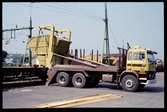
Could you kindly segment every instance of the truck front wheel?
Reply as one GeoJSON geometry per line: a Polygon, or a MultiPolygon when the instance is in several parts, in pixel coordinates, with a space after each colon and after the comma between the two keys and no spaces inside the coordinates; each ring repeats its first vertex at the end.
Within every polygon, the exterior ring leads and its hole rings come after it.
{"type": "Polygon", "coordinates": [[[86,80],[85,76],[81,73],[78,73],[74,74],[74,75],[72,79],[72,82],[74,86],[74,87],[78,88],[82,88],[86,86],[86,80]]]}
{"type": "Polygon", "coordinates": [[[136,77],[132,75],[128,75],[124,76],[121,82],[121,85],[124,91],[126,91],[133,92],[137,90],[138,86],[138,81],[136,77]]]}
{"type": "Polygon", "coordinates": [[[71,83],[71,77],[68,73],[64,72],[59,72],[61,73],[58,73],[56,80],[59,86],[64,87],[69,86],[71,83]]]}

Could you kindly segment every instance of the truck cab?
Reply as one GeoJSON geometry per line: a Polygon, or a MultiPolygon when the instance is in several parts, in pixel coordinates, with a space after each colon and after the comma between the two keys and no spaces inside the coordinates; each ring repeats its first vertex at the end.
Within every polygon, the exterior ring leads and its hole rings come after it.
{"type": "Polygon", "coordinates": [[[151,84],[156,83],[157,79],[156,81],[156,70],[154,54],[157,54],[157,52],[147,49],[143,48],[140,48],[140,46],[134,46],[134,49],[131,49],[127,50],[127,56],[125,68],[126,73],[128,72],[132,72],[137,75],[136,76],[139,81],[139,87],[137,88],[142,88],[147,84],[151,84]]]}

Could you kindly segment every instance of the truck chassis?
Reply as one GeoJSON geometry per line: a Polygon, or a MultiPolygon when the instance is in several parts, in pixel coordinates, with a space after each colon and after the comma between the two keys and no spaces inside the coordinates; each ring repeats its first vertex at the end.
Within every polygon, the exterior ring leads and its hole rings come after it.
{"type": "Polygon", "coordinates": [[[69,57],[68,57],[54,53],[53,54],[59,57],[67,59],[72,61],[77,62],[77,64],[71,65],[62,65],[58,64],[53,66],[49,69],[47,73],[48,77],[46,84],[45,82],[46,86],[47,86],[52,83],[58,83],[58,85],[64,87],[72,85],[77,88],[89,87],[93,87],[97,85],[101,79],[104,82],[115,83],[117,84],[117,88],[119,89],[121,83],[121,85],[125,91],[135,91],[143,88],[145,85],[139,83],[138,75],[135,71],[125,70],[126,51],[128,51],[126,49],[118,48],[120,52],[118,63],[117,65],[113,66],[101,63],[96,62],[91,60],[87,60],[82,58],[77,58],[77,59],[69,57]],[[121,61],[122,59],[122,63],[121,61]]]}

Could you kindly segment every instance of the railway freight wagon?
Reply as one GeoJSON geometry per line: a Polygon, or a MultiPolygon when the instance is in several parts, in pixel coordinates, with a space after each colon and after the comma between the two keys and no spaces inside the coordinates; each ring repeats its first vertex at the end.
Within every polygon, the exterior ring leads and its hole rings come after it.
{"type": "Polygon", "coordinates": [[[4,82],[19,81],[32,80],[36,80],[40,79],[41,80],[45,83],[47,76],[46,76],[48,68],[49,67],[15,67],[11,68],[2,68],[2,81],[4,82]]]}

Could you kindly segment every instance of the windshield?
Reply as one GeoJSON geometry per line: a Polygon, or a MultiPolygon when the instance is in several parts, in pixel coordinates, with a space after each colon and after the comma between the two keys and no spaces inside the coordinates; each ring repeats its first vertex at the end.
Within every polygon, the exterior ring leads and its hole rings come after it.
{"type": "Polygon", "coordinates": [[[148,51],[147,50],[148,58],[149,63],[150,62],[154,62],[155,60],[153,53],[154,52],[148,51]]]}

